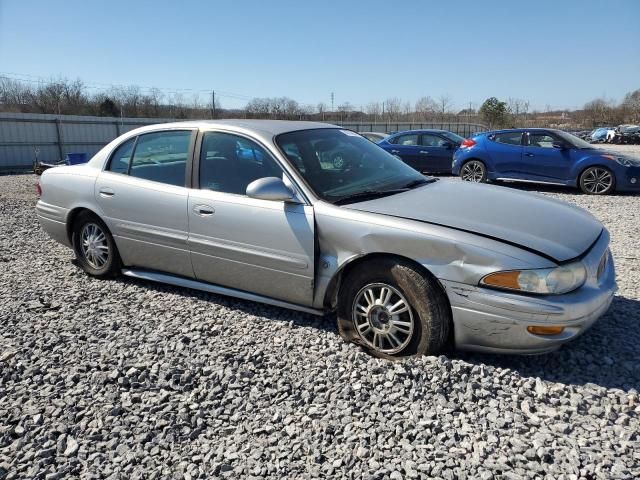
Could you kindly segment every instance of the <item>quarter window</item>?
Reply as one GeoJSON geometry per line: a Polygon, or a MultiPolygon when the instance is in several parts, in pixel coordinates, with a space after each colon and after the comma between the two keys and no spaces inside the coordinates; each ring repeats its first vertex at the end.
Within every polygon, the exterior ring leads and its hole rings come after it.
{"type": "Polygon", "coordinates": [[[128,173],[131,156],[135,142],[135,137],[118,146],[112,155],[108,170],[113,172],[126,174],[128,173]]]}
{"type": "Polygon", "coordinates": [[[256,143],[243,137],[226,133],[210,132],[204,134],[201,147],[199,180],[201,189],[205,189],[232,194],[245,195],[247,186],[255,180],[266,177],[282,177],[282,169],[270,155],[260,146],[256,143]]]}
{"type": "Polygon", "coordinates": [[[490,138],[495,142],[509,145],[513,145],[520,146],[522,139],[522,132],[507,132],[503,133],[499,133],[495,134],[490,138]]]}
{"type": "Polygon", "coordinates": [[[185,186],[185,179],[186,165],[192,131],[167,131],[142,135],[138,138],[129,174],[133,177],[179,186],[185,186]]]}
{"type": "Polygon", "coordinates": [[[553,148],[553,144],[555,143],[555,138],[547,134],[539,133],[529,133],[529,146],[533,147],[546,148],[553,148]]]}

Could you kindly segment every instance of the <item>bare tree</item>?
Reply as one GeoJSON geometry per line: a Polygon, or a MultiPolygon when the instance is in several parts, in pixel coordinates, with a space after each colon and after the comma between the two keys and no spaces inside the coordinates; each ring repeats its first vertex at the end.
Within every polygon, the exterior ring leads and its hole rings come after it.
{"type": "Polygon", "coordinates": [[[438,97],[437,104],[438,112],[440,116],[441,121],[444,121],[447,114],[449,114],[452,108],[452,101],[450,95],[441,95],[438,97]]]}
{"type": "Polygon", "coordinates": [[[414,109],[420,120],[429,120],[433,115],[436,111],[438,107],[435,101],[431,97],[427,96],[423,96],[416,101],[414,109]]]}

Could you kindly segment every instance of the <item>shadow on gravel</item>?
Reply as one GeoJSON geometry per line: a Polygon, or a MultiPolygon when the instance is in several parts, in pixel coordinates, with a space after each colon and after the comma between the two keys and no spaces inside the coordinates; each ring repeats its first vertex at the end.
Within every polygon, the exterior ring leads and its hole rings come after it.
{"type": "Polygon", "coordinates": [[[566,344],[558,351],[543,355],[527,356],[475,354],[460,352],[454,355],[459,359],[472,363],[482,363],[517,371],[522,377],[539,377],[544,380],[566,384],[581,385],[589,383],[603,387],[621,389],[625,391],[640,389],[640,301],[616,296],[608,313],[598,320],[593,327],[576,340],[566,344]]]}
{"type": "Polygon", "coordinates": [[[245,314],[264,317],[271,321],[289,322],[298,327],[310,327],[325,331],[338,333],[335,319],[332,315],[318,316],[302,312],[237,298],[181,287],[144,280],[121,276],[112,281],[134,284],[150,290],[175,294],[186,298],[199,299],[210,302],[223,307],[241,311],[245,314]]]}
{"type": "MultiPolygon", "coordinates": [[[[540,184],[535,184],[512,182],[494,182],[491,184],[525,191],[541,193],[547,193],[570,194],[581,195],[588,196],[575,187],[560,186],[540,184]]],[[[607,197],[616,196],[629,196],[631,197],[640,195],[638,192],[615,192],[607,197]]]]}
{"type": "MultiPolygon", "coordinates": [[[[633,389],[640,391],[640,328],[640,301],[616,296],[609,311],[595,323],[593,327],[579,338],[563,346],[560,350],[548,354],[529,356],[484,354],[461,352],[448,352],[452,358],[475,364],[487,364],[516,371],[523,377],[538,377],[544,380],[566,384],[581,385],[589,383],[608,388],[615,388],[627,391],[633,389]]],[[[264,317],[267,321],[286,322],[298,327],[308,327],[338,334],[334,315],[327,315],[322,317],[245,300],[147,281],[121,277],[113,281],[135,284],[147,289],[179,295],[183,297],[203,300],[221,307],[237,310],[245,314],[264,317]]]]}

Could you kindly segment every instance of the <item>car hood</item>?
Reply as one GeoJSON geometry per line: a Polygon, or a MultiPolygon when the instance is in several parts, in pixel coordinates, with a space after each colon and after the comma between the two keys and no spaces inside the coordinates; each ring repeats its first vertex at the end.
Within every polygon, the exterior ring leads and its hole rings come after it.
{"type": "Polygon", "coordinates": [[[537,253],[557,262],[563,262],[580,256],[597,240],[603,229],[602,224],[586,211],[564,202],[535,194],[502,187],[446,180],[441,180],[410,191],[373,200],[346,205],[345,208],[397,217],[449,227],[496,239],[537,253]]]}

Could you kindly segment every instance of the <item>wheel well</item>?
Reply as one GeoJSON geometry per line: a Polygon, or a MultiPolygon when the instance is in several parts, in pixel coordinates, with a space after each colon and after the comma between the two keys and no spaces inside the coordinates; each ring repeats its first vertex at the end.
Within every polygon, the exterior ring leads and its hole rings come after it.
{"type": "Polygon", "coordinates": [[[383,258],[394,258],[400,261],[406,262],[411,264],[424,275],[435,280],[448,302],[448,297],[445,289],[435,276],[423,265],[410,258],[400,255],[381,252],[367,254],[350,261],[334,274],[334,276],[330,282],[325,295],[325,306],[329,308],[336,308],[338,295],[342,285],[342,280],[352,271],[357,268],[360,268],[370,262],[376,260],[383,258]]]}
{"type": "Polygon", "coordinates": [[[73,230],[73,226],[78,215],[83,212],[86,211],[92,214],[97,216],[97,214],[91,210],[87,208],[83,207],[78,207],[71,210],[68,215],[67,220],[66,228],[68,240],[72,245],[73,239],[72,240],[73,230]]]}
{"type": "Polygon", "coordinates": [[[580,183],[580,179],[581,177],[587,169],[594,167],[596,167],[604,169],[611,173],[614,181],[615,183],[615,174],[613,170],[603,165],[599,164],[592,164],[584,167],[580,170],[577,176],[576,181],[576,183],[579,187],[580,183]]]}
{"type": "MultiPolygon", "coordinates": [[[[360,268],[370,262],[382,258],[394,258],[401,261],[412,264],[415,268],[425,276],[433,279],[438,287],[441,291],[449,309],[452,315],[451,305],[446,290],[439,280],[423,265],[410,258],[401,255],[379,252],[381,253],[373,253],[364,255],[353,260],[348,263],[336,273],[330,282],[325,295],[325,307],[334,310],[337,305],[338,297],[342,284],[342,280],[352,271],[357,268],[360,268]]],[[[452,320],[449,326],[449,332],[448,345],[453,344],[455,324],[452,320]]]]}

